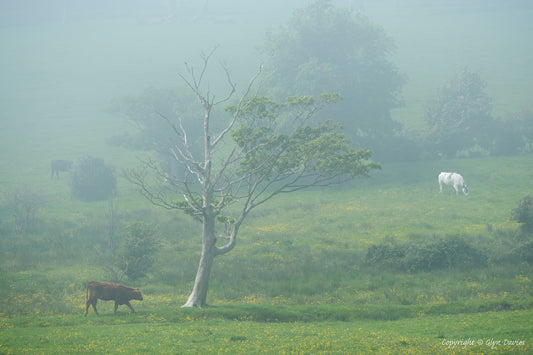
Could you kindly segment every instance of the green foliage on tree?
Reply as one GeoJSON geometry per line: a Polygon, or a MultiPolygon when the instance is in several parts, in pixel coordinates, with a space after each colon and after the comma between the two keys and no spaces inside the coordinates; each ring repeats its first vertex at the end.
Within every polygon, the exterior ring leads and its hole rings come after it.
{"type": "Polygon", "coordinates": [[[112,167],[105,164],[103,159],[87,156],[77,161],[72,170],[70,185],[72,196],[86,202],[107,200],[116,192],[116,180],[112,167]]]}
{"type": "Polygon", "coordinates": [[[120,249],[118,254],[120,261],[123,265],[124,274],[128,276],[128,279],[133,281],[145,276],[150,269],[154,262],[154,253],[156,252],[158,245],[154,228],[150,225],[138,222],[132,224],[127,227],[127,234],[122,240],[120,249]]]}
{"type": "Polygon", "coordinates": [[[494,124],[494,120],[491,114],[491,99],[485,91],[487,85],[481,78],[479,74],[472,72],[469,68],[464,68],[449,82],[442,87],[437,98],[426,106],[425,119],[428,126],[427,138],[436,153],[445,157],[455,157],[458,152],[469,150],[478,154],[489,154],[492,148],[492,128],[494,124]]]}
{"type": "Polygon", "coordinates": [[[511,213],[512,219],[521,224],[524,232],[533,232],[533,196],[527,195],[521,199],[517,202],[517,206],[513,209],[511,213]]]}
{"type": "Polygon", "coordinates": [[[242,122],[230,135],[242,152],[247,152],[246,156],[240,163],[237,174],[246,174],[252,172],[268,181],[282,181],[298,176],[314,177],[316,183],[320,185],[322,178],[327,178],[324,182],[331,182],[331,174],[345,177],[366,176],[371,169],[379,168],[379,164],[370,161],[372,152],[366,149],[356,150],[349,147],[349,141],[342,132],[342,125],[331,121],[321,122],[316,125],[301,124],[323,106],[339,101],[341,97],[337,94],[324,94],[316,96],[290,97],[283,103],[275,103],[271,100],[264,97],[255,97],[245,103],[246,109],[241,111],[242,122]],[[287,127],[292,125],[272,121],[278,116],[293,110],[304,114],[295,121],[297,125],[292,131],[287,127]]]}
{"type": "Polygon", "coordinates": [[[267,67],[272,72],[268,83],[270,91],[275,97],[280,98],[297,93],[309,95],[317,95],[324,92],[338,92],[344,97],[343,101],[324,110],[324,116],[332,118],[346,126],[346,133],[357,145],[383,151],[400,125],[391,119],[390,110],[400,104],[399,93],[406,79],[398,71],[389,58],[395,47],[392,39],[379,27],[372,24],[367,18],[348,9],[335,8],[331,0],[318,0],[306,7],[295,12],[288,24],[268,34],[264,48],[270,57],[267,67]]]}

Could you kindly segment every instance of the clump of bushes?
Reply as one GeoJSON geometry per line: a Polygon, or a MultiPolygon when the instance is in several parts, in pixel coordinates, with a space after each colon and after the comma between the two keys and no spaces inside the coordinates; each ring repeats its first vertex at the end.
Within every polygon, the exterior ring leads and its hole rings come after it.
{"type": "Polygon", "coordinates": [[[114,175],[114,170],[111,166],[105,165],[103,159],[87,156],[78,160],[73,168],[70,183],[72,196],[86,202],[101,201],[109,199],[116,192],[116,179],[114,175]]]}
{"type": "Polygon", "coordinates": [[[466,268],[478,266],[485,266],[487,263],[487,258],[485,254],[471,245],[460,236],[450,236],[452,237],[428,238],[429,240],[421,243],[417,240],[410,241],[405,243],[388,243],[370,246],[367,251],[365,262],[369,266],[390,268],[410,272],[431,271],[443,269],[462,268],[466,268]]]}
{"type": "Polygon", "coordinates": [[[526,233],[533,232],[533,196],[527,195],[518,201],[516,206],[511,212],[512,219],[521,224],[522,230],[526,233]]]}

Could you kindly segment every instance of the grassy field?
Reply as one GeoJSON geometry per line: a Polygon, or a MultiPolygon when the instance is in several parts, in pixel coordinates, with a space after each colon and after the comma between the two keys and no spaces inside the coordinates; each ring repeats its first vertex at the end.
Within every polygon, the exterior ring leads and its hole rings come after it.
{"type": "MultiPolygon", "coordinates": [[[[220,57],[229,61],[238,83],[245,83],[258,64],[258,54],[242,43],[259,43],[265,31],[249,21],[247,29],[235,34],[234,28],[207,24],[192,24],[195,39],[179,24],[144,27],[137,24],[88,21],[67,32],[58,23],[39,27],[4,27],[0,32],[6,55],[0,66],[9,84],[2,87],[0,147],[0,354],[69,353],[298,353],[533,353],[533,298],[531,261],[526,260],[532,239],[509,216],[518,199],[533,193],[533,156],[506,157],[385,164],[380,172],[337,188],[299,192],[277,198],[253,212],[243,226],[235,250],[215,261],[208,300],[212,307],[200,310],[180,309],[191,290],[200,252],[200,226],[185,215],[159,209],[142,199],[121,174],[122,169],[137,166],[142,153],[106,145],[106,139],[132,128],[131,124],[107,111],[111,100],[139,94],[147,87],[175,87],[184,62],[220,42],[220,57]],[[109,242],[111,206],[109,202],[84,203],[71,198],[66,176],[50,180],[50,158],[75,159],[86,154],[101,157],[117,168],[118,196],[113,202],[119,239],[132,221],[154,224],[159,244],[154,264],[147,277],[127,284],[141,288],[145,301],[132,303],[138,313],[132,315],[122,306],[114,318],[112,302],[99,302],[100,318],[92,312],[83,318],[85,282],[109,277],[95,255],[95,245],[105,249],[109,242]],[[14,191],[27,191],[44,200],[25,233],[16,231],[10,200],[14,191]],[[440,171],[460,171],[471,191],[469,196],[438,192],[437,176],[440,171]],[[461,265],[454,256],[468,257],[473,251],[484,257],[461,265]],[[393,258],[369,258],[371,249],[387,251],[393,258]]],[[[430,12],[413,6],[369,16],[392,34],[399,48],[394,60],[410,79],[404,91],[406,106],[393,112],[393,117],[415,130],[420,128],[424,103],[460,68],[469,64],[487,80],[497,116],[526,106],[530,83],[524,79],[530,71],[531,46],[518,45],[532,27],[528,12],[509,11],[499,18],[499,11],[487,6],[473,27],[471,13],[447,10],[430,12]],[[495,20],[505,22],[503,26],[493,26],[495,20]],[[508,16],[516,26],[509,26],[508,16]]]]}
{"type": "MultiPolygon", "coordinates": [[[[38,225],[44,232],[6,235],[1,240],[2,260],[0,282],[0,350],[4,353],[92,353],[112,352],[207,353],[211,352],[334,353],[369,351],[400,353],[508,352],[527,353],[532,351],[532,273],[529,263],[507,260],[529,238],[518,232],[518,225],[510,219],[510,211],[519,199],[531,191],[533,156],[389,164],[372,178],[337,189],[303,192],[280,198],[256,211],[244,226],[236,250],[216,260],[209,297],[212,307],[202,310],[180,309],[190,291],[199,254],[199,226],[184,216],[152,207],[131,191],[124,189],[118,201],[121,225],[140,220],[156,224],[161,245],[153,268],[148,277],[135,283],[143,292],[145,301],[133,302],[138,314],[130,315],[129,310],[120,308],[117,317],[112,316],[112,302],[99,302],[100,318],[93,314],[83,317],[84,283],[91,279],[105,279],[105,272],[94,259],[93,244],[106,244],[106,203],[87,204],[58,196],[39,212],[38,225]],[[413,246],[458,235],[487,256],[488,262],[468,268],[455,267],[433,270],[403,270],[366,264],[365,256],[370,246],[395,243],[413,246]],[[469,196],[456,196],[451,189],[439,195],[436,176],[440,168],[462,171],[472,191],[469,196]]],[[[3,220],[2,229],[8,230],[8,220],[3,220]]]]}
{"type": "MultiPolygon", "coordinates": [[[[192,353],[275,353],[279,354],[300,353],[394,353],[411,354],[430,353],[434,354],[467,353],[531,353],[531,311],[511,312],[493,312],[465,315],[425,316],[392,321],[378,320],[329,321],[317,322],[256,322],[245,320],[219,318],[209,319],[195,319],[197,312],[170,309],[152,313],[142,312],[134,316],[87,318],[72,315],[2,321],[0,352],[8,354],[52,353],[56,354],[99,353],[150,353],[169,354],[192,353]]],[[[239,307],[240,315],[254,313],[246,307],[239,307]]]]}

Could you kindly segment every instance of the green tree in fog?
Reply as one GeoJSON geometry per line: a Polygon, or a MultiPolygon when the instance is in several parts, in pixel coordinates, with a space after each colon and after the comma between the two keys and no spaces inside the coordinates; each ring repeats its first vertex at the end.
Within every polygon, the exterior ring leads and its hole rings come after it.
{"type": "Polygon", "coordinates": [[[491,114],[491,100],[486,92],[486,84],[479,75],[465,67],[449,82],[440,89],[437,98],[428,104],[425,111],[425,120],[428,126],[427,140],[436,153],[445,157],[455,157],[457,152],[468,149],[489,152],[492,145],[492,127],[494,127],[494,120],[491,114]]]}
{"type": "Polygon", "coordinates": [[[400,104],[399,94],[405,79],[398,71],[389,58],[395,47],[392,39],[379,27],[374,25],[365,17],[350,10],[334,8],[332,0],[317,0],[307,7],[296,11],[290,21],[284,26],[268,34],[264,48],[271,59],[266,63],[271,72],[268,83],[271,87],[272,93],[278,97],[284,97],[295,92],[315,95],[325,92],[339,92],[345,99],[333,107],[328,108],[324,112],[343,124],[346,128],[346,133],[357,145],[366,146],[375,150],[382,150],[391,140],[400,125],[391,119],[390,110],[400,104]]]}

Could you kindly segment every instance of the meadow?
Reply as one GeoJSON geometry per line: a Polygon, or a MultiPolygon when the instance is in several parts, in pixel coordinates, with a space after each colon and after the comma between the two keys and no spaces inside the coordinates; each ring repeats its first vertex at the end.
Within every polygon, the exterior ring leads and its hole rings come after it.
{"type": "MultiPolygon", "coordinates": [[[[110,101],[140,94],[147,87],[177,87],[184,61],[197,61],[199,52],[220,43],[219,56],[235,69],[235,81],[245,84],[261,60],[251,48],[261,43],[268,20],[263,18],[260,27],[248,19],[243,30],[211,23],[142,26],[125,21],[89,21],[75,24],[66,31],[62,23],[0,29],[5,52],[0,67],[8,85],[2,87],[2,116],[0,134],[0,354],[71,353],[433,353],[533,353],[531,235],[522,233],[518,224],[509,217],[519,198],[532,193],[533,155],[383,164],[383,169],[347,185],[280,196],[252,213],[242,228],[235,250],[215,261],[208,298],[211,307],[204,309],[180,309],[191,290],[200,252],[200,226],[186,215],[153,207],[123,178],[122,169],[139,166],[139,157],[149,154],[106,145],[106,139],[133,128],[130,122],[109,112],[110,101]],[[107,247],[113,227],[119,242],[127,225],[135,221],[154,225],[159,243],[154,264],[145,278],[125,284],[141,288],[145,301],[133,301],[135,315],[122,305],[114,317],[112,302],[98,302],[99,318],[92,311],[83,318],[86,281],[109,278],[94,249],[107,247]],[[71,198],[67,174],[50,180],[50,159],[74,159],[87,154],[100,157],[117,168],[118,194],[112,201],[85,203],[71,198]],[[18,231],[10,202],[15,191],[25,191],[42,204],[23,232],[18,231]],[[437,175],[442,170],[462,173],[471,191],[469,196],[438,192],[437,175]]],[[[487,80],[497,116],[529,106],[529,82],[523,79],[530,71],[531,46],[520,45],[531,30],[530,12],[515,9],[503,15],[488,7],[485,12],[431,11],[413,5],[397,11],[370,12],[371,19],[383,25],[399,45],[394,61],[410,78],[404,90],[405,106],[391,113],[410,130],[421,128],[424,105],[458,69],[469,64],[487,80]],[[472,27],[472,14],[480,21],[472,27]]],[[[279,22],[290,15],[270,14],[279,22]]]]}
{"type": "MultiPolygon", "coordinates": [[[[131,285],[141,287],[145,300],[133,303],[138,313],[131,315],[123,305],[115,318],[112,314],[112,302],[99,302],[100,318],[91,311],[87,317],[82,317],[86,280],[105,279],[106,273],[95,258],[94,245],[106,245],[109,202],[84,203],[58,196],[39,211],[34,231],[22,236],[12,232],[1,240],[2,259],[0,282],[1,348],[2,353],[93,353],[112,352],[207,353],[211,352],[334,353],[377,351],[381,353],[532,352],[531,309],[533,305],[530,264],[518,257],[517,251],[531,240],[509,216],[517,200],[530,192],[533,156],[512,157],[387,164],[370,179],[360,179],[349,185],[330,189],[302,192],[282,197],[257,210],[243,227],[237,247],[233,252],[216,260],[211,280],[209,297],[210,309],[182,309],[192,285],[199,255],[199,225],[178,212],[166,211],[151,206],[133,191],[125,188],[115,202],[118,206],[120,226],[139,220],[156,225],[160,244],[155,263],[148,276],[131,285]],[[450,264],[443,268],[414,270],[401,268],[399,264],[370,264],[366,255],[373,245],[405,245],[410,247],[459,238],[487,257],[483,262],[466,266],[450,264]],[[451,189],[440,195],[436,178],[441,167],[462,172],[471,190],[470,196],[456,195],[451,189]]],[[[3,219],[2,230],[9,231],[9,219],[3,219]]],[[[119,187],[127,184],[120,178],[119,187]]]]}
{"type": "MultiPolygon", "coordinates": [[[[170,354],[193,353],[274,353],[278,354],[301,353],[391,353],[414,354],[426,353],[439,354],[470,353],[531,353],[531,347],[529,343],[531,328],[527,326],[532,312],[503,312],[466,315],[426,316],[395,321],[369,320],[308,322],[257,322],[223,319],[195,319],[188,315],[177,318],[166,313],[140,313],[134,317],[120,319],[103,316],[97,320],[85,320],[80,316],[60,316],[38,320],[19,320],[20,325],[3,322],[3,337],[1,351],[7,354],[49,353],[60,354],[95,353],[151,353],[170,354]]],[[[247,307],[241,307],[241,313],[247,307]]]]}

